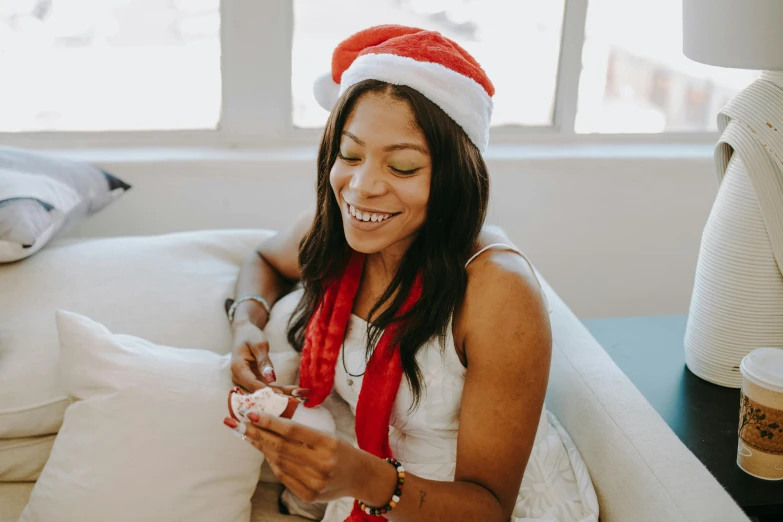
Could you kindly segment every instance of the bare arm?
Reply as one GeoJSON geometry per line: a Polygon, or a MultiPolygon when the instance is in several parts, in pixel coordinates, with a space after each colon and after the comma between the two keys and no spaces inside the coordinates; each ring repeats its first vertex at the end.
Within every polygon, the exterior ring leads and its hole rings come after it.
{"type": "MultiPolygon", "coordinates": [[[[299,279],[300,273],[298,260],[299,244],[311,226],[313,218],[313,211],[303,213],[291,229],[280,232],[263,242],[244,262],[240,269],[235,288],[235,296],[260,295],[266,299],[271,307],[279,299],[289,292],[293,282],[299,279]]],[[[268,357],[269,346],[262,331],[268,320],[268,314],[261,304],[252,300],[245,300],[237,306],[232,327],[234,341],[232,351],[232,371],[234,383],[250,391],[254,391],[276,380],[272,364],[268,357]]]]}
{"type": "MultiPolygon", "coordinates": [[[[468,361],[468,369],[462,399],[458,440],[457,468],[453,482],[430,481],[408,474],[401,502],[386,518],[397,521],[507,521],[513,510],[525,468],[532,449],[548,381],[551,352],[551,334],[547,311],[531,269],[523,259],[511,252],[490,251],[470,266],[468,288],[461,315],[466,322],[465,349],[468,361]]],[[[384,505],[395,481],[387,463],[368,460],[369,470],[363,487],[355,493],[369,504],[384,505]]]]}
{"type": "MultiPolygon", "coordinates": [[[[289,291],[292,283],[300,279],[300,272],[298,260],[299,244],[311,226],[314,212],[308,211],[301,215],[293,227],[278,233],[263,242],[254,253],[248,256],[241,267],[235,287],[235,296],[258,294],[263,297],[272,305],[289,291]]],[[[268,318],[262,306],[255,301],[245,301],[236,308],[234,325],[249,322],[262,330],[268,318]]]]}

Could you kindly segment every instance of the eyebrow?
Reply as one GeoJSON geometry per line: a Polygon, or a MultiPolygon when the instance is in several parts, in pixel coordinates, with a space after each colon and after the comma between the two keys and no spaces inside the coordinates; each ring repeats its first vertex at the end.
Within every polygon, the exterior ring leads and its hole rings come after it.
{"type": "MultiPolygon", "coordinates": [[[[423,147],[417,144],[411,143],[402,143],[391,145],[384,147],[383,152],[389,152],[399,150],[411,149],[418,151],[423,154],[427,155],[428,151],[423,147]]],[[[347,136],[359,145],[364,147],[365,142],[358,138],[358,137],[347,131],[343,131],[343,134],[347,136]]]]}

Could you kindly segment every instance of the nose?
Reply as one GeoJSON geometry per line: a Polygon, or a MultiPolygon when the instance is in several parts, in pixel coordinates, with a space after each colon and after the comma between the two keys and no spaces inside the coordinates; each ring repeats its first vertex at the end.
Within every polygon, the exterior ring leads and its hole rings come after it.
{"type": "Polygon", "coordinates": [[[362,198],[368,198],[381,195],[385,192],[385,184],[383,180],[383,174],[378,167],[373,165],[369,161],[353,169],[351,179],[348,187],[358,196],[362,198]]]}

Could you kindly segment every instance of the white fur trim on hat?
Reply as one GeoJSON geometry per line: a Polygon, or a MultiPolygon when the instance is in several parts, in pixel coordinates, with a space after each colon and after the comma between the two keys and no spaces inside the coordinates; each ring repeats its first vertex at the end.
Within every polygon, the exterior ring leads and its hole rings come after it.
{"type": "Polygon", "coordinates": [[[397,85],[405,85],[417,90],[438,106],[457,123],[461,126],[471,140],[481,152],[485,152],[488,143],[490,122],[493,109],[493,101],[486,91],[478,82],[443,65],[390,54],[367,54],[357,58],[343,74],[337,94],[329,104],[326,95],[332,95],[328,85],[336,86],[329,73],[327,82],[320,77],[314,86],[314,91],[319,91],[323,94],[316,93],[316,98],[321,106],[330,111],[336,101],[350,86],[368,79],[374,79],[397,85]],[[324,96],[324,102],[318,96],[324,96]]]}
{"type": "Polygon", "coordinates": [[[339,97],[340,93],[340,85],[334,82],[331,73],[326,73],[321,75],[314,81],[313,88],[314,96],[321,107],[328,111],[331,111],[339,97]]]}

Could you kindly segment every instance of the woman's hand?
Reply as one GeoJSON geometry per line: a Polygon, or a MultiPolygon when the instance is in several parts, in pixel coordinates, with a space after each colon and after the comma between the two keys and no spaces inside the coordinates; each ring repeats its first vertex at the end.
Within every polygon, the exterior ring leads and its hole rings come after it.
{"type": "Polygon", "coordinates": [[[359,494],[363,475],[362,470],[369,467],[365,464],[368,458],[379,460],[367,453],[354,447],[336,436],[319,431],[289,420],[269,415],[259,415],[252,413],[248,415],[253,424],[246,424],[245,435],[250,443],[263,453],[278,479],[301,499],[309,502],[330,500],[347,496],[354,497],[359,494]]]}
{"type": "Polygon", "coordinates": [[[269,357],[269,345],[262,330],[248,321],[233,324],[233,340],[231,370],[233,383],[252,393],[276,381],[276,377],[272,363],[269,357]]]}
{"type": "Polygon", "coordinates": [[[231,367],[233,383],[251,393],[265,387],[270,387],[277,393],[293,396],[301,402],[307,402],[309,391],[294,385],[276,386],[270,385],[277,380],[269,353],[269,345],[261,329],[249,322],[234,324],[234,343],[231,367]]]}

